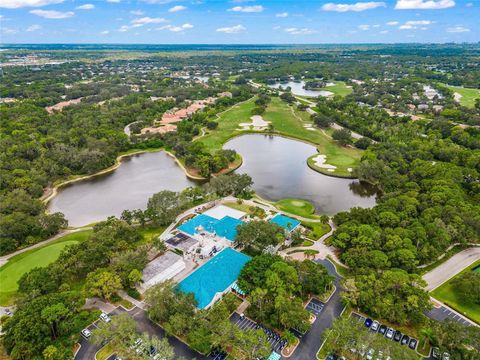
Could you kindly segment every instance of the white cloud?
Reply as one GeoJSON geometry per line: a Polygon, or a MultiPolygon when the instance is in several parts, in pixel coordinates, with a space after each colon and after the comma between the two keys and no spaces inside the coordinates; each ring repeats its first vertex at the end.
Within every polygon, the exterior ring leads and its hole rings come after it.
{"type": "Polygon", "coordinates": [[[394,8],[400,10],[411,9],[432,10],[449,8],[455,6],[455,0],[398,0],[394,8]]]}
{"type": "Polygon", "coordinates": [[[285,33],[286,32],[292,35],[309,35],[315,33],[315,31],[311,29],[307,28],[300,28],[293,27],[285,29],[285,33]]]}
{"type": "Polygon", "coordinates": [[[252,6],[236,6],[230,9],[227,10],[229,11],[238,12],[249,13],[253,13],[262,12],[264,9],[262,5],[254,5],[252,6]]]}
{"type": "Polygon", "coordinates": [[[185,10],[188,8],[186,7],[181,5],[177,5],[172,7],[168,10],[168,12],[173,13],[185,10]]]}
{"type": "Polygon", "coordinates": [[[415,21],[408,21],[399,27],[400,30],[415,30],[419,29],[422,30],[427,30],[428,28],[424,26],[433,24],[435,22],[428,20],[417,20],[415,21]]]}
{"type": "Polygon", "coordinates": [[[31,10],[30,13],[44,18],[51,19],[62,19],[72,17],[75,13],[71,11],[66,12],[62,12],[53,10],[31,10]]]}
{"type": "Polygon", "coordinates": [[[131,27],[127,25],[124,25],[120,27],[118,31],[120,32],[124,32],[128,31],[131,27]]]}
{"type": "Polygon", "coordinates": [[[379,32],[381,33],[379,34],[386,34],[390,32],[387,30],[383,30],[379,32]]]}
{"type": "Polygon", "coordinates": [[[168,30],[172,32],[181,32],[181,31],[193,28],[194,26],[188,23],[186,23],[180,26],[166,25],[156,29],[157,30],[168,30]]]}
{"type": "Polygon", "coordinates": [[[137,16],[141,16],[145,14],[144,13],[142,10],[134,10],[130,11],[130,14],[137,16]]]}
{"type": "Polygon", "coordinates": [[[283,18],[288,17],[289,13],[288,15],[288,12],[283,12],[281,13],[277,13],[276,16],[277,17],[283,18]]]}
{"type": "Polygon", "coordinates": [[[107,2],[112,3],[120,3],[120,0],[107,0],[107,2]]]}
{"type": "Polygon", "coordinates": [[[359,2],[352,4],[345,4],[327,3],[322,6],[322,10],[327,11],[345,12],[352,11],[358,12],[373,9],[380,7],[386,7],[386,2],[376,2],[370,1],[372,2],[359,2]]]}
{"type": "Polygon", "coordinates": [[[463,26],[457,26],[453,27],[448,27],[446,31],[449,33],[459,33],[470,32],[470,29],[463,26]]]}
{"type": "Polygon", "coordinates": [[[360,30],[364,31],[368,31],[370,29],[370,25],[359,25],[357,28],[360,30]]]}
{"type": "Polygon", "coordinates": [[[1,30],[2,33],[8,35],[13,35],[19,32],[18,31],[18,30],[10,28],[2,27],[1,30]]]}
{"type": "Polygon", "coordinates": [[[95,8],[95,5],[91,4],[83,4],[85,5],[78,6],[74,9],[83,10],[90,10],[95,8]]]}
{"type": "Polygon", "coordinates": [[[378,28],[381,26],[378,24],[376,24],[371,26],[374,28],[378,28]]]}
{"type": "Polygon", "coordinates": [[[165,4],[170,3],[175,1],[177,0],[140,0],[142,1],[149,4],[165,4]]]}
{"type": "Polygon", "coordinates": [[[25,30],[28,32],[34,32],[41,29],[41,26],[37,24],[35,24],[30,26],[25,30]]]}
{"type": "Polygon", "coordinates": [[[391,26],[395,26],[399,24],[399,22],[397,21],[390,21],[386,23],[386,25],[391,26]]]}
{"type": "Polygon", "coordinates": [[[464,6],[468,7],[472,7],[473,5],[473,3],[469,2],[471,3],[468,3],[464,6]]]}
{"type": "Polygon", "coordinates": [[[32,7],[39,7],[54,4],[62,3],[65,0],[1,0],[0,3],[0,8],[11,8],[32,7]]]}
{"type": "Polygon", "coordinates": [[[110,33],[110,31],[106,30],[103,31],[99,33],[102,35],[106,35],[110,33]]]}
{"type": "Polygon", "coordinates": [[[282,27],[278,26],[275,26],[271,29],[276,30],[278,30],[282,27]]]}
{"type": "Polygon", "coordinates": [[[141,18],[137,18],[132,20],[131,23],[134,25],[141,25],[150,24],[161,23],[167,21],[163,18],[155,18],[147,17],[143,17],[141,18]]]}
{"type": "Polygon", "coordinates": [[[227,27],[217,28],[216,31],[228,34],[234,34],[244,32],[246,29],[243,25],[239,24],[231,27],[227,27]]]}

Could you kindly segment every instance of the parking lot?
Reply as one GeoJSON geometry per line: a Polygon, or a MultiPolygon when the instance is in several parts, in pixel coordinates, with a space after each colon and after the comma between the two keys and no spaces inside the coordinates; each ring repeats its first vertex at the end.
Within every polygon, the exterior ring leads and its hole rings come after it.
{"type": "Polygon", "coordinates": [[[314,298],[312,298],[309,302],[306,307],[306,311],[307,310],[317,316],[321,313],[324,308],[325,304],[319,300],[314,298]]]}
{"type": "Polygon", "coordinates": [[[286,345],[286,341],[281,338],[279,334],[274,331],[263,326],[244,316],[240,316],[238,313],[234,313],[231,317],[230,320],[242,330],[255,329],[262,329],[266,334],[271,345],[273,351],[280,354],[282,350],[286,345]]]}
{"type": "Polygon", "coordinates": [[[387,339],[397,342],[402,345],[408,346],[410,349],[415,351],[418,344],[418,340],[400,332],[400,331],[392,329],[387,326],[372,320],[354,312],[352,312],[351,317],[358,320],[361,323],[365,325],[366,330],[372,331],[376,333],[380,336],[383,336],[387,339]],[[389,329],[393,330],[391,331],[391,338],[387,337],[387,333],[389,329]],[[373,323],[377,323],[375,329],[373,323]]]}

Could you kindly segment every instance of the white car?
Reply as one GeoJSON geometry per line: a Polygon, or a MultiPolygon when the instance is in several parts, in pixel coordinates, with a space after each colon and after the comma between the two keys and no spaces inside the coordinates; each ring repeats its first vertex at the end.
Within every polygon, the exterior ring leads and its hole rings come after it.
{"type": "Polygon", "coordinates": [[[88,329],[84,329],[81,331],[81,335],[86,339],[90,338],[92,334],[90,330],[88,329]]]}
{"type": "Polygon", "coordinates": [[[392,339],[394,334],[395,330],[391,328],[388,328],[388,329],[385,336],[389,339],[392,339]]]}
{"type": "Polygon", "coordinates": [[[367,353],[366,358],[368,360],[372,360],[373,358],[373,354],[374,356],[375,350],[372,348],[370,348],[367,353]]]}
{"type": "Polygon", "coordinates": [[[382,351],[378,351],[376,359],[379,360],[383,360],[383,353],[382,351]]]}
{"type": "Polygon", "coordinates": [[[100,319],[105,322],[108,323],[112,320],[111,319],[106,313],[102,313],[100,316],[100,319]]]}
{"type": "Polygon", "coordinates": [[[370,328],[373,331],[378,331],[379,326],[380,326],[379,322],[375,320],[375,322],[374,320],[370,328]]]}

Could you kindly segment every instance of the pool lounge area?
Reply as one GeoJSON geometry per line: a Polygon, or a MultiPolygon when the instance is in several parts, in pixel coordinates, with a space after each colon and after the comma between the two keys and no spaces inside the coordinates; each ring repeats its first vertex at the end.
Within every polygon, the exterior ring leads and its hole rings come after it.
{"type": "Polygon", "coordinates": [[[301,224],[301,222],[297,220],[281,214],[277,214],[271,219],[270,220],[271,223],[274,223],[284,228],[285,230],[292,231],[296,228],[301,224]]]}
{"type": "Polygon", "coordinates": [[[225,248],[202,266],[196,270],[178,284],[178,289],[187,293],[193,293],[197,302],[197,308],[202,309],[207,308],[233,285],[237,279],[242,269],[251,258],[249,256],[230,248],[225,248]]]}
{"type": "Polygon", "coordinates": [[[200,214],[187,221],[178,227],[178,230],[192,236],[203,232],[207,232],[216,236],[224,238],[232,242],[234,241],[237,235],[237,226],[243,224],[243,221],[229,216],[225,216],[220,219],[217,219],[211,216],[204,214],[200,214]]]}

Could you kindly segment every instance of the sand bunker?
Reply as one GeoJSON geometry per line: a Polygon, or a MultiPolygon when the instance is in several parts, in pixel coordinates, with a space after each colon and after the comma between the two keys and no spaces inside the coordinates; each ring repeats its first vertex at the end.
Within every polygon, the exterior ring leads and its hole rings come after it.
{"type": "Polygon", "coordinates": [[[260,115],[254,115],[249,118],[253,121],[250,123],[240,123],[239,126],[240,126],[242,130],[249,130],[251,129],[259,131],[265,130],[269,127],[270,122],[264,120],[262,116],[260,115]]]}
{"type": "Polygon", "coordinates": [[[463,97],[460,93],[456,92],[453,95],[454,99],[456,102],[460,102],[461,98],[463,97]]]}
{"type": "Polygon", "coordinates": [[[329,164],[326,163],[326,155],[318,154],[320,155],[318,155],[312,159],[316,167],[327,169],[327,171],[332,172],[337,168],[336,166],[329,164]]]}

